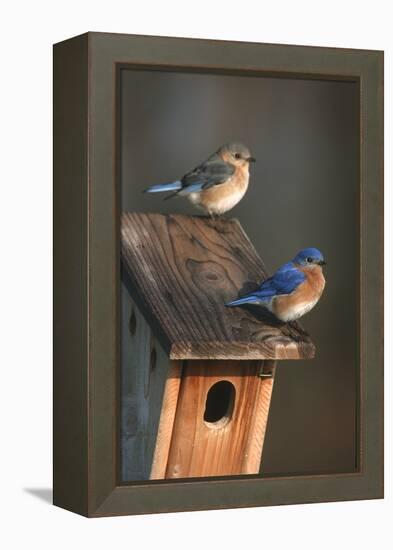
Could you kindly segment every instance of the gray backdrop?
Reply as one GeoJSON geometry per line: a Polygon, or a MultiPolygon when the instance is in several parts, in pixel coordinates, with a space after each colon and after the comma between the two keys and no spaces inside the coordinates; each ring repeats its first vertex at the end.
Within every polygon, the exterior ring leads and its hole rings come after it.
{"type": "Polygon", "coordinates": [[[357,83],[279,78],[268,78],[138,70],[122,70],[121,87],[121,210],[196,213],[186,200],[162,201],[164,195],[147,195],[140,192],[147,186],[179,178],[228,140],[237,139],[248,145],[258,162],[251,166],[250,187],[243,201],[231,211],[230,215],[239,219],[270,272],[293,257],[300,248],[312,246],[322,249],[328,264],[325,269],[327,286],[319,305],[302,320],[317,347],[317,358],[310,361],[284,361],[279,363],[265,443],[262,470],[265,475],[354,471],[357,465],[357,418],[359,254],[359,88],[357,83]]]}

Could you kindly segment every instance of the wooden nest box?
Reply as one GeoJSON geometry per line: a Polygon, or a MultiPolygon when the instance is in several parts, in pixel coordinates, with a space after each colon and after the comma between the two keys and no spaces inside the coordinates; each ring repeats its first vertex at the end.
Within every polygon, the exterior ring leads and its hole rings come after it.
{"type": "Polygon", "coordinates": [[[250,290],[250,284],[264,280],[267,276],[262,262],[237,220],[211,220],[206,218],[172,215],[127,213],[122,215],[121,230],[122,283],[122,335],[121,386],[122,412],[121,427],[123,480],[179,478],[247,474],[255,474],[259,471],[277,360],[313,358],[315,349],[310,339],[297,324],[279,325],[243,308],[226,308],[224,304],[238,296],[240,289],[250,290]]]}

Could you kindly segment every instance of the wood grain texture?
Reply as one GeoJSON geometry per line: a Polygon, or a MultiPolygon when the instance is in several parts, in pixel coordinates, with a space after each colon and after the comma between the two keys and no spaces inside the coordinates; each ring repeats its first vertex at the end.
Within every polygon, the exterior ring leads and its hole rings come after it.
{"type": "Polygon", "coordinates": [[[264,265],[237,220],[211,220],[206,217],[136,213],[123,213],[121,227],[121,251],[127,287],[171,359],[289,359],[312,358],[315,352],[314,345],[298,323],[283,325],[269,319],[259,311],[249,311],[242,308],[226,308],[223,304],[239,296],[239,289],[247,290],[267,277],[264,265]]]}
{"type": "Polygon", "coordinates": [[[150,479],[164,479],[166,471],[174,424],[177,405],[181,380],[182,366],[182,361],[171,361],[171,365],[165,387],[159,426],[152,466],[150,474],[150,479]]]}
{"type": "Polygon", "coordinates": [[[122,293],[121,312],[122,316],[121,331],[121,481],[128,481],[144,480],[149,478],[153,460],[162,412],[162,408],[166,409],[164,397],[165,384],[172,373],[170,361],[168,357],[152,334],[150,328],[142,315],[130,298],[123,284],[122,293]]]}
{"type": "Polygon", "coordinates": [[[124,35],[89,33],[89,48],[75,49],[70,42],[59,45],[55,57],[55,106],[61,118],[55,115],[55,228],[54,249],[57,256],[55,271],[55,315],[54,462],[54,502],[75,512],[96,517],[130,514],[140,514],[346,500],[383,498],[383,318],[382,314],[383,270],[382,202],[383,198],[383,52],[329,48],[318,48],[124,35]],[[116,486],[115,424],[111,406],[117,382],[114,367],[117,353],[112,336],[114,321],[106,306],[116,309],[118,277],[112,259],[117,258],[116,212],[113,201],[116,194],[113,179],[113,159],[116,155],[113,133],[113,110],[116,88],[113,81],[113,69],[120,59],[144,67],[253,76],[280,76],[342,80],[360,79],[362,88],[360,116],[362,129],[361,151],[362,165],[360,216],[362,221],[360,322],[361,328],[359,415],[361,450],[360,473],[311,475],[269,479],[240,477],[200,483],[140,483],[116,486]],[[104,271],[103,284],[92,286],[92,309],[88,309],[86,268],[91,272],[104,271]],[[94,209],[89,209],[80,196],[94,198],[94,209]],[[91,369],[95,376],[89,376],[87,352],[92,349],[91,369]],[[86,226],[90,240],[87,254],[86,226]],[[89,173],[91,189],[88,196],[87,185],[89,173]]]}
{"type": "Polygon", "coordinates": [[[264,361],[261,370],[264,376],[269,375],[269,377],[260,377],[259,392],[256,401],[257,405],[254,409],[252,419],[252,423],[250,427],[250,436],[245,447],[244,456],[242,466],[242,471],[247,472],[255,471],[256,464],[258,467],[258,473],[260,470],[263,448],[268,420],[271,400],[272,396],[276,363],[275,361],[264,361]]]}
{"type": "Polygon", "coordinates": [[[196,361],[188,361],[183,368],[182,379],[166,474],[165,478],[178,478],[235,475],[242,474],[255,474],[259,472],[263,442],[266,426],[271,395],[272,379],[263,379],[257,376],[262,366],[259,361],[196,361]],[[205,421],[204,417],[208,392],[215,383],[223,381],[231,382],[235,390],[233,409],[230,417],[211,423],[205,421]]]}

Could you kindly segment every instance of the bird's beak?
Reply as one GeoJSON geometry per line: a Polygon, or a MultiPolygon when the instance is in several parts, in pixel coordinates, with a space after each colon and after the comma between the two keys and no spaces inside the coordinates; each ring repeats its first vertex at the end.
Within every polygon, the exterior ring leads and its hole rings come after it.
{"type": "Polygon", "coordinates": [[[319,265],[321,265],[322,266],[327,264],[327,262],[323,260],[321,260],[320,262],[319,260],[319,265]]]}
{"type": "Polygon", "coordinates": [[[252,162],[256,162],[256,159],[255,158],[250,156],[250,157],[247,158],[247,161],[251,163],[252,162]]]}

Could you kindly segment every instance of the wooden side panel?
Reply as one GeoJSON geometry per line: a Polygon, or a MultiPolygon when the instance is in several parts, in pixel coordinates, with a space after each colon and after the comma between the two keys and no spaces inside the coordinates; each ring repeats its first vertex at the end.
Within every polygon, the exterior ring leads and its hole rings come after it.
{"type": "Polygon", "coordinates": [[[124,285],[122,283],[121,296],[121,422],[120,428],[121,446],[121,481],[148,480],[150,475],[156,443],[166,381],[171,364],[167,356],[152,335],[150,329],[141,313],[132,301],[124,285]]]}
{"type": "Polygon", "coordinates": [[[250,474],[259,473],[263,443],[273,385],[271,378],[260,378],[261,362],[253,361],[191,361],[184,367],[180,392],[166,474],[166,478],[177,478],[250,474]],[[216,383],[226,381],[233,385],[235,392],[233,407],[230,417],[211,423],[204,419],[208,392],[216,383]]]}
{"type": "Polygon", "coordinates": [[[242,473],[255,473],[260,471],[263,448],[266,432],[274,381],[274,377],[276,365],[276,361],[263,361],[260,373],[260,381],[258,393],[255,403],[254,412],[252,418],[252,423],[250,427],[250,432],[245,449],[242,467],[242,473]]]}
{"type": "Polygon", "coordinates": [[[171,366],[166,383],[161,412],[159,428],[157,436],[156,444],[150,476],[150,479],[163,479],[165,477],[172,436],[179,393],[181,380],[182,366],[182,362],[178,361],[172,361],[171,366]]]}

